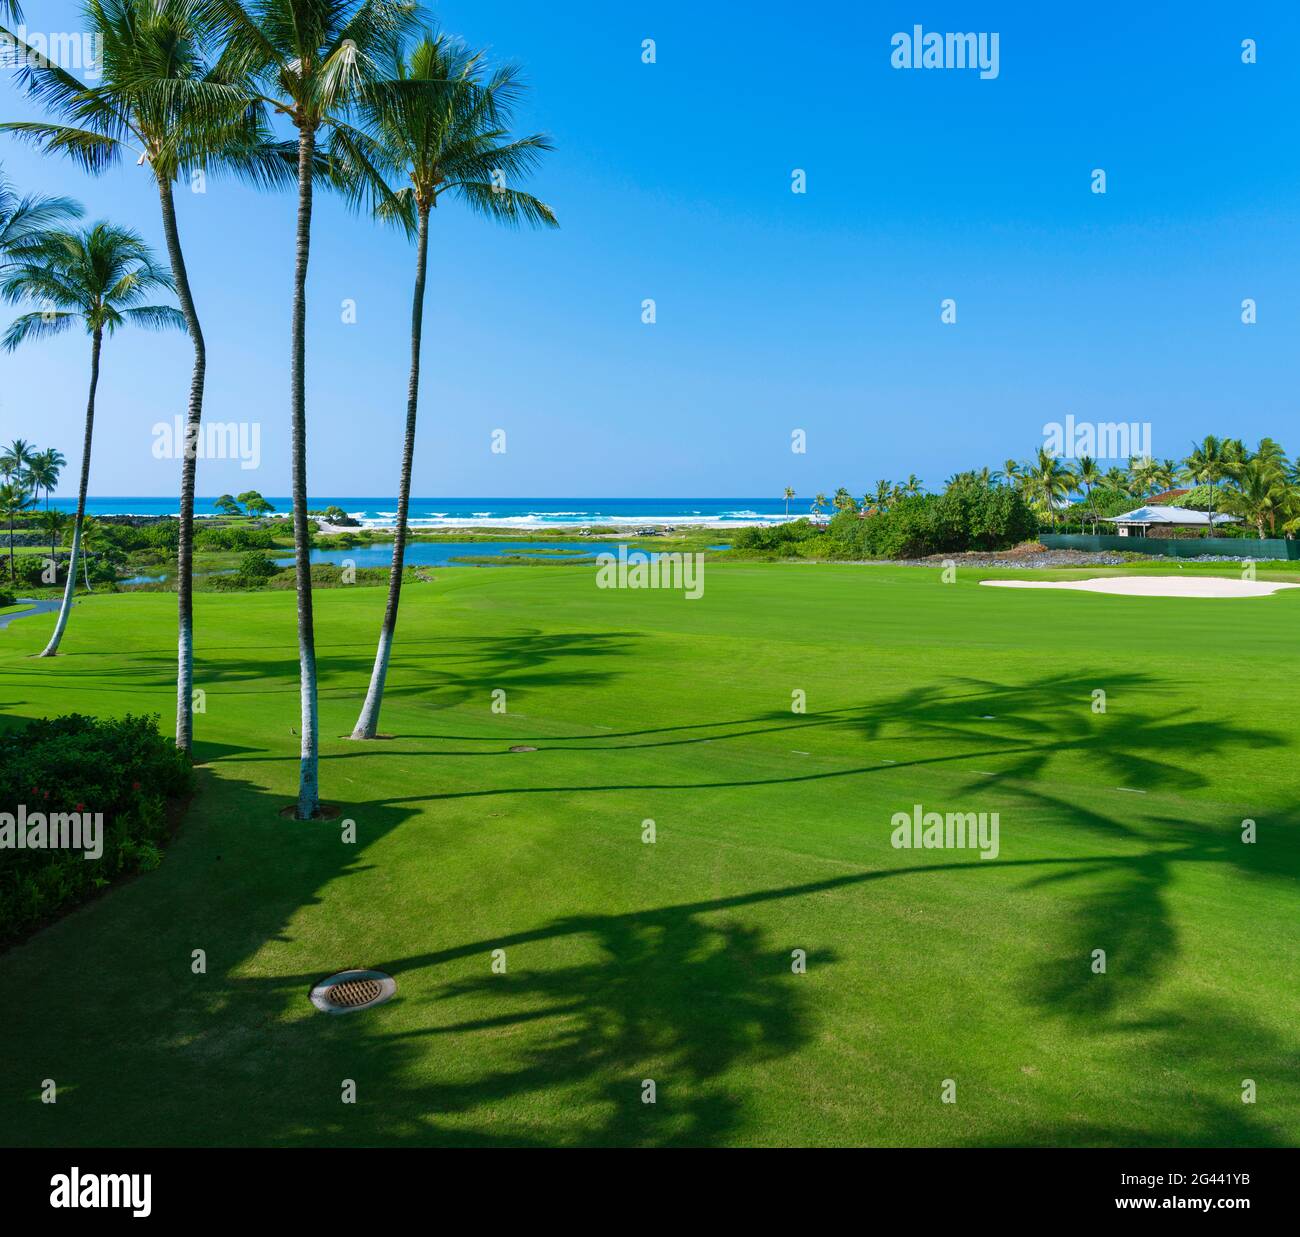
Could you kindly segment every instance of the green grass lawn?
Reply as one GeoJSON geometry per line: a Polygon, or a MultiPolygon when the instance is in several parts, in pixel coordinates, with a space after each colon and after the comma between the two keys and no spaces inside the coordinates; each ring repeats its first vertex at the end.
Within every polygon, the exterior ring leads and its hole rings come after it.
{"type": "MultiPolygon", "coordinates": [[[[709,562],[705,595],[596,590],[591,567],[448,569],[406,591],[382,728],[395,737],[363,746],[346,741],[365,689],[383,604],[382,589],[318,591],[324,797],[356,824],[357,844],[342,843],[340,822],[296,823],[278,818],[297,787],[297,656],[292,593],[197,597],[200,790],[160,869],[123,885],[0,957],[4,1012],[0,1139],[3,1144],[1212,1144],[1294,1144],[1300,1140],[1300,803],[1295,672],[1300,593],[1240,601],[1161,600],[979,588],[974,571],[945,586],[937,570],[709,562]],[[999,812],[1001,854],[891,848],[891,815],[924,809],[999,812]],[[399,981],[396,1000],[363,1014],[326,1017],[307,1002],[313,981],[351,966],[386,969],[399,981]],[[43,1079],[58,1083],[57,1105],[39,1102],[43,1079]],[[1258,842],[1241,842],[1242,818],[1258,822],[1258,842]],[[792,950],[806,950],[807,974],[791,973],[792,950]],[[357,1103],[340,1103],[343,1080],[356,1080],[357,1103]],[[941,1103],[943,1080],[956,1080],[957,1104],[941,1103]],[[508,713],[491,711],[493,689],[507,692],[508,713]],[[656,1081],[657,1103],[642,1104],[642,1080],[656,1081]],[[191,973],[195,949],[206,950],[207,974],[191,973]]],[[[54,616],[20,620],[0,635],[0,703],[6,716],[157,711],[169,729],[174,701],[175,597],[140,593],[83,598],[57,661],[33,661],[54,616]]]]}

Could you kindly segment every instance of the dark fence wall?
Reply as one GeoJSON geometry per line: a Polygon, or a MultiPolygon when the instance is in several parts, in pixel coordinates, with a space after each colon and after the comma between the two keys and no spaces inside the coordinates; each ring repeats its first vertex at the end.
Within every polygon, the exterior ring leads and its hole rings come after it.
{"type": "Polygon", "coordinates": [[[1223,555],[1278,560],[1300,560],[1300,541],[1281,539],[1215,538],[1187,538],[1125,537],[1114,535],[1043,534],[1038,538],[1047,548],[1092,551],[1123,551],[1188,558],[1204,555],[1223,555]]]}

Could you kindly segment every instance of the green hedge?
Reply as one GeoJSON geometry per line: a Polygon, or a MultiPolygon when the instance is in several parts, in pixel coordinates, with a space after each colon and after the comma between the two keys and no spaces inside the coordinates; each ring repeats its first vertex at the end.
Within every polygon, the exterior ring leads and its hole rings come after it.
{"type": "Polygon", "coordinates": [[[0,812],[17,819],[21,804],[28,813],[102,813],[102,856],[88,860],[82,850],[0,848],[0,942],[10,941],[54,915],[71,909],[119,876],[157,867],[167,832],[167,802],[191,791],[192,775],[189,758],[158,732],[156,716],[104,720],[73,714],[52,719],[36,720],[0,734],[0,812]]]}
{"type": "Polygon", "coordinates": [[[957,484],[941,495],[919,495],[900,499],[884,511],[862,518],[853,510],[839,513],[830,524],[833,557],[855,559],[921,558],[935,554],[1001,550],[1035,536],[1037,521],[1021,495],[1009,487],[988,487],[976,484],[957,484]]]}

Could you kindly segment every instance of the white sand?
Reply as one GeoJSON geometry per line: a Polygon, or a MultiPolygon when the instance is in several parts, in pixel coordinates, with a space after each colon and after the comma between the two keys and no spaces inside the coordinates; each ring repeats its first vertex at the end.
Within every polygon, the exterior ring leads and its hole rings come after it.
{"type": "Polygon", "coordinates": [[[1265,597],[1283,589],[1300,588],[1300,584],[1280,583],[1205,576],[1169,576],[1120,576],[1071,581],[981,580],[980,584],[998,587],[1032,589],[1057,589],[1127,596],[1205,598],[1265,597]]]}

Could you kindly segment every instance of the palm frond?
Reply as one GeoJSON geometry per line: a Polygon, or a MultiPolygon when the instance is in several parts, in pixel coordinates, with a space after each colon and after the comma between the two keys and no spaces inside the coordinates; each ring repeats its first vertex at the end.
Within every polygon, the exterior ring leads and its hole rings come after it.
{"type": "Polygon", "coordinates": [[[13,320],[0,340],[0,345],[6,352],[14,352],[22,343],[56,336],[65,332],[79,320],[79,315],[67,312],[31,312],[13,320]]]}
{"type": "Polygon", "coordinates": [[[0,125],[0,132],[8,132],[32,144],[44,153],[66,154],[86,172],[97,175],[121,161],[121,144],[115,139],[89,130],[39,122],[9,122],[0,125]]]}
{"type": "Polygon", "coordinates": [[[384,146],[361,130],[345,124],[337,123],[331,129],[328,152],[329,184],[354,208],[382,212],[382,217],[409,230],[413,227],[413,221],[388,183],[387,174],[391,171],[389,153],[384,146]]]}
{"type": "Polygon", "coordinates": [[[473,211],[511,227],[518,227],[524,224],[534,227],[559,228],[558,220],[549,206],[530,194],[497,186],[493,183],[461,181],[448,186],[473,211]]]}
{"type": "Polygon", "coordinates": [[[188,329],[185,317],[179,309],[170,306],[152,305],[132,307],[124,311],[125,318],[135,325],[154,330],[173,329],[184,331],[188,329]]]}

